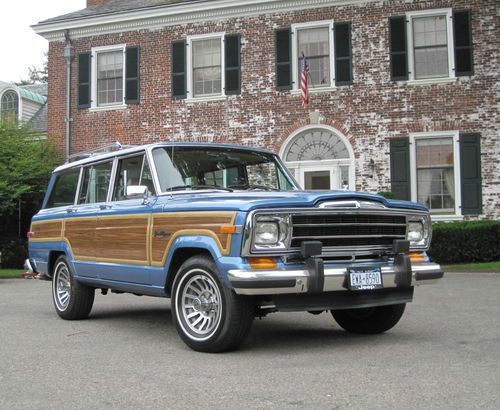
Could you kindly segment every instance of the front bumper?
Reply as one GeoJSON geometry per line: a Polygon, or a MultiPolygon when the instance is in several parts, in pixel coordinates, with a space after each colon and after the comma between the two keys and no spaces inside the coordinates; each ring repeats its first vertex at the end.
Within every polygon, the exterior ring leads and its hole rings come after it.
{"type": "MultiPolygon", "coordinates": [[[[268,295],[309,293],[314,286],[310,271],[305,269],[248,270],[234,269],[228,271],[228,277],[235,292],[241,295],[268,295]]],[[[433,283],[444,276],[440,265],[430,262],[413,264],[406,273],[412,282],[402,285],[398,278],[401,273],[401,267],[397,265],[387,265],[381,267],[384,289],[398,288],[433,283]]],[[[325,266],[322,292],[341,291],[347,291],[347,265],[339,267],[329,267],[325,266]]]]}

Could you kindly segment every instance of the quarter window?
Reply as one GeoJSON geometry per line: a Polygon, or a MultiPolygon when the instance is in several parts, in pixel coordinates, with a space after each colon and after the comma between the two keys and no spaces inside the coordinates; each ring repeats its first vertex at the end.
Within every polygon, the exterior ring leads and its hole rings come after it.
{"type": "Polygon", "coordinates": [[[75,169],[57,175],[48,200],[44,208],[49,208],[74,205],[80,171],[80,169],[75,169]]]}
{"type": "Polygon", "coordinates": [[[87,204],[103,202],[107,202],[107,195],[111,176],[112,166],[112,162],[106,162],[85,167],[83,173],[82,185],[78,202],[80,204],[87,204]]]}

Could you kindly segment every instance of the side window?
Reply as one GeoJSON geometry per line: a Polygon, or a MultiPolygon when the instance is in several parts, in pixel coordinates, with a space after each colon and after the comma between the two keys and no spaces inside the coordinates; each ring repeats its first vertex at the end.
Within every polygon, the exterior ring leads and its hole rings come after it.
{"type": "Polygon", "coordinates": [[[80,169],[76,169],[63,173],[57,175],[51,192],[45,208],[51,208],[56,207],[73,205],[77,188],[80,169]]]}
{"type": "Polygon", "coordinates": [[[123,159],[119,161],[117,176],[114,189],[113,197],[113,201],[126,200],[126,187],[132,185],[143,185],[147,187],[148,191],[148,196],[154,195],[154,187],[151,172],[147,160],[144,155],[140,155],[123,159]]]}
{"type": "Polygon", "coordinates": [[[84,169],[82,184],[78,204],[89,204],[93,203],[106,202],[108,189],[109,186],[112,168],[112,161],[102,163],[89,166],[84,169]]]}

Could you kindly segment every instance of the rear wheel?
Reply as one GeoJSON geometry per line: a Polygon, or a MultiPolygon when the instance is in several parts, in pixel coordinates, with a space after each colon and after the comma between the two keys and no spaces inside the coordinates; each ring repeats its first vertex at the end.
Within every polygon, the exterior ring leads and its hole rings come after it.
{"type": "Polygon", "coordinates": [[[399,304],[395,305],[391,305],[366,308],[339,310],[331,310],[332,315],[338,324],[348,332],[362,334],[376,334],[384,332],[390,329],[396,325],[402,316],[404,312],[406,304],[399,304]]]}
{"type": "Polygon", "coordinates": [[[236,295],[233,290],[224,284],[213,261],[204,257],[196,256],[187,260],[180,268],[174,280],[171,305],[172,309],[172,318],[179,334],[185,343],[194,350],[205,352],[220,352],[235,349],[244,341],[252,325],[254,314],[252,299],[236,295]]]}
{"type": "Polygon", "coordinates": [[[61,318],[68,320],[77,320],[87,318],[92,308],[94,300],[95,290],[76,281],[65,256],[60,256],[56,261],[53,274],[52,287],[52,292],[53,300],[56,311],[61,318]]]}

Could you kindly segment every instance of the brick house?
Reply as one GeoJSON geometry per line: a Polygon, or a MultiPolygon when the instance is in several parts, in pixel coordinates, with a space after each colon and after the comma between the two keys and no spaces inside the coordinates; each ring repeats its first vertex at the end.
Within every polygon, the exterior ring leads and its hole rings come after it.
{"type": "Polygon", "coordinates": [[[392,191],[397,197],[426,203],[436,219],[454,220],[466,218],[499,219],[500,211],[499,43],[497,8],[495,0],[456,1],[288,0],[88,0],[86,9],[37,23],[33,29],[49,41],[49,136],[71,155],[115,143],[134,144],[168,140],[224,142],[265,147],[278,153],[306,189],[336,189],[344,187],[372,192],[392,191]],[[310,103],[303,108],[300,95],[300,76],[304,56],[310,69],[310,103]],[[71,77],[69,103],[67,107],[67,74],[71,77]]]}

